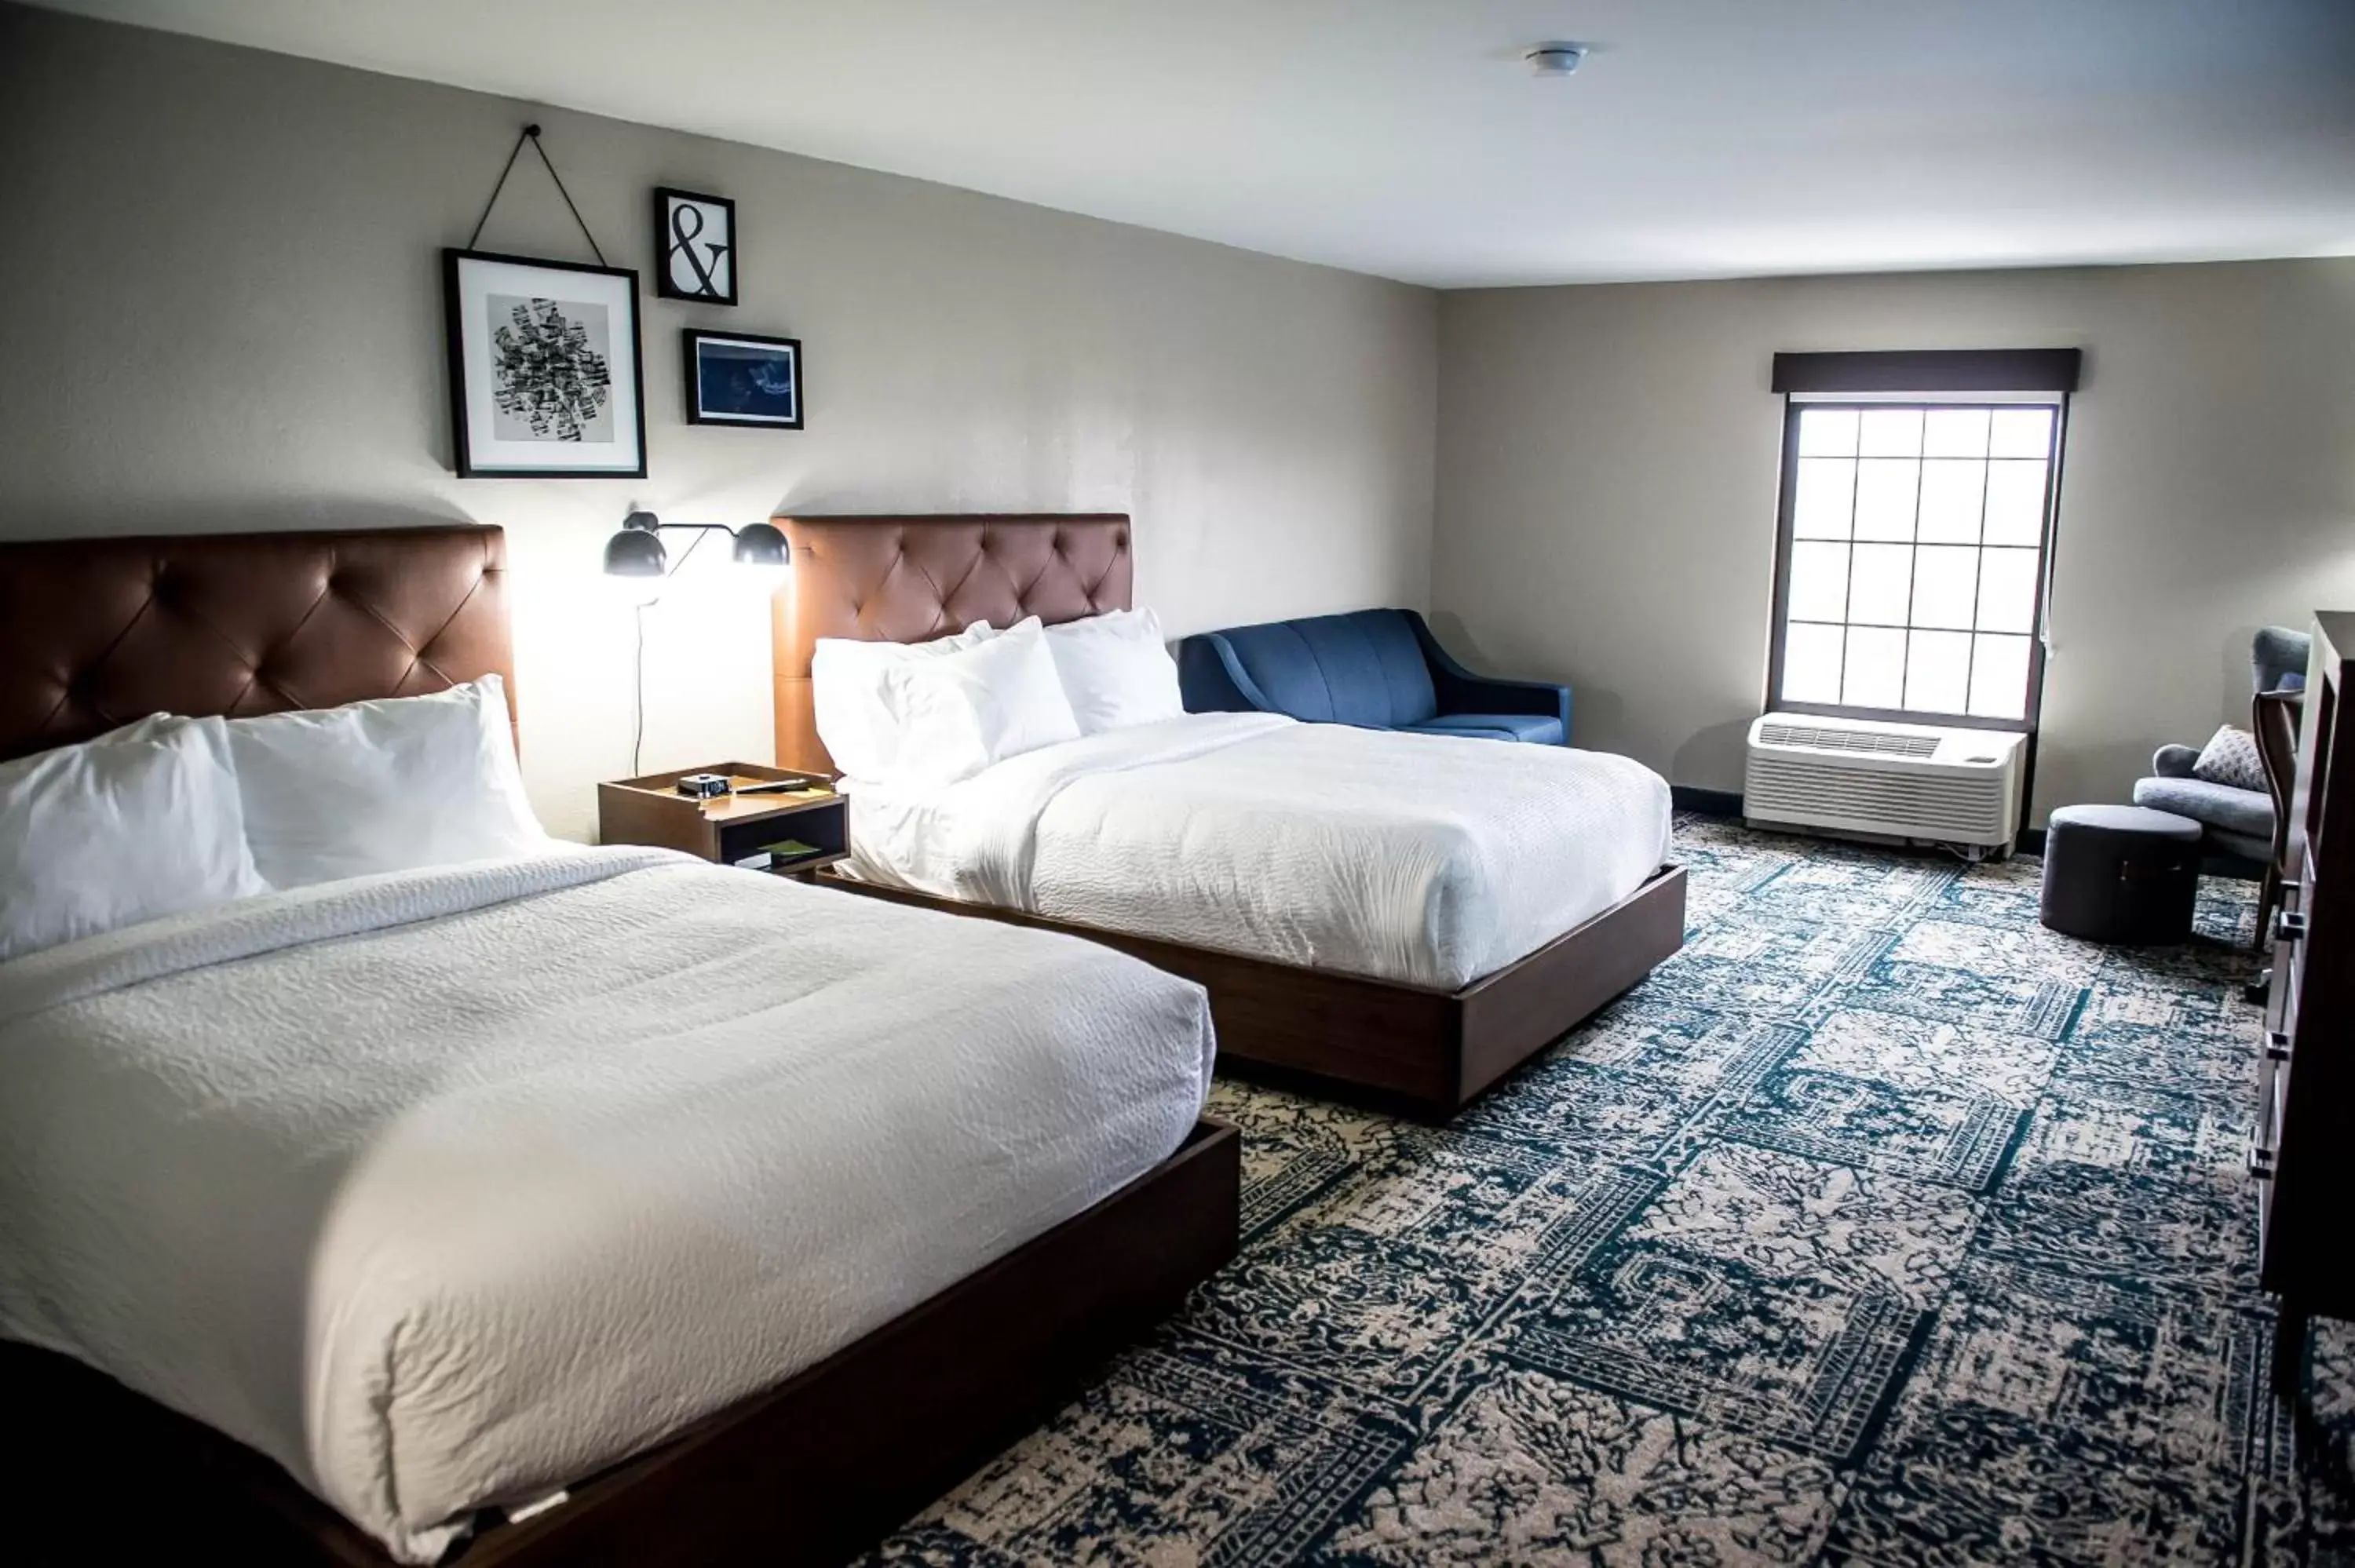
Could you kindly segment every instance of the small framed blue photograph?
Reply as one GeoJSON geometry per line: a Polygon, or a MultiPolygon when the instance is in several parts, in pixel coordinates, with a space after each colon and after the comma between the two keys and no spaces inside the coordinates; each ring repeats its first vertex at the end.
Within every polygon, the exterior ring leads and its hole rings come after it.
{"type": "Polygon", "coordinates": [[[688,328],[682,333],[687,419],[690,423],[799,429],[804,426],[801,344],[797,339],[720,333],[688,328]]]}

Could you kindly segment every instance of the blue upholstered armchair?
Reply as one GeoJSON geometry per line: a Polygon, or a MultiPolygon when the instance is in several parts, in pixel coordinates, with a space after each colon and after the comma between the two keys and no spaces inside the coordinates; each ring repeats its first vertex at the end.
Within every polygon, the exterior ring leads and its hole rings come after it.
{"type": "Polygon", "coordinates": [[[1184,700],[1188,712],[1269,711],[1307,720],[1379,728],[1568,746],[1572,698],[1565,684],[1487,679],[1465,669],[1438,645],[1421,615],[1412,610],[1383,609],[1257,625],[1194,635],[1181,642],[1178,658],[1184,700]]]}
{"type": "MultiPolygon", "coordinates": [[[[2199,746],[2172,744],[2161,747],[2153,758],[2153,774],[2137,782],[2132,794],[2135,804],[2187,817],[2200,822],[2212,847],[2257,862],[2269,863],[2274,857],[2275,810],[2267,790],[2199,779],[2192,772],[2201,752],[2199,746]]],[[[2303,685],[2311,641],[2307,633],[2277,627],[2259,630],[2252,642],[2252,691],[2258,694],[2303,685]]]]}

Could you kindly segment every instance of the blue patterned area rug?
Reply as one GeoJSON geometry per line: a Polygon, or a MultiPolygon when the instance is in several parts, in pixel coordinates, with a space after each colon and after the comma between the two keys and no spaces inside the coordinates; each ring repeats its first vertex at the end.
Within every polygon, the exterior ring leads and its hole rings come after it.
{"type": "Polygon", "coordinates": [[[1441,1130],[1223,1082],[1213,1107],[1245,1129],[1244,1250],[1152,1344],[887,1543],[874,1562],[975,1564],[1617,1564],[2318,1563],[2355,1560],[2355,1335],[2318,1330],[2310,1412],[2293,1418],[2264,1390],[2272,1317],[2254,1284],[2254,1206],[2243,1164],[2258,1014],[2241,1001],[2249,889],[2206,884],[2195,945],[2138,953],[2067,940],[2036,924],[2036,861],[1977,867],[1683,821],[1677,836],[1692,880],[1689,945],[1640,988],[1441,1130]]]}

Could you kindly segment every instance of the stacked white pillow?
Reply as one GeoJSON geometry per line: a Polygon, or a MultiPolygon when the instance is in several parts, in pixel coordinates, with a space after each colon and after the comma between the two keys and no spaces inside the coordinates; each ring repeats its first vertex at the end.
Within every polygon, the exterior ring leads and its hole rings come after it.
{"type": "Polygon", "coordinates": [[[250,854],[223,720],[155,717],[100,737],[0,766],[0,960],[124,927],[270,891],[250,854]]]}
{"type": "Polygon", "coordinates": [[[936,657],[900,662],[887,669],[883,683],[886,701],[899,731],[894,782],[930,787],[959,781],[1009,758],[1081,736],[1081,732],[1039,621],[1032,617],[995,636],[936,657]]]}
{"type": "Polygon", "coordinates": [[[1178,671],[1166,648],[1157,617],[1149,608],[1101,614],[1050,627],[1044,633],[1082,734],[1089,735],[1174,718],[1184,712],[1178,671]]]}
{"type": "Polygon", "coordinates": [[[1153,610],[1106,613],[1046,628],[1032,617],[1002,632],[978,621],[952,636],[916,645],[822,638],[813,653],[814,713],[819,735],[842,775],[852,782],[924,788],[959,781],[995,763],[1045,745],[1178,716],[1184,712],[1178,677],[1153,610]]]}
{"type": "Polygon", "coordinates": [[[229,721],[227,730],[255,866],[271,885],[283,889],[367,874],[539,853],[549,842],[524,796],[503,682],[494,673],[431,695],[364,701],[331,709],[296,711],[229,721]]]}
{"type": "Polygon", "coordinates": [[[884,678],[896,666],[953,655],[997,636],[986,621],[977,621],[957,633],[923,643],[910,644],[843,639],[818,639],[812,652],[813,715],[818,734],[838,773],[850,779],[877,783],[890,781],[897,770],[901,736],[899,722],[889,703],[884,678]]]}
{"type": "Polygon", "coordinates": [[[80,938],[270,892],[354,876],[541,852],[550,844],[523,795],[502,681],[493,674],[440,694],[233,720],[155,715],[91,741],[0,765],[0,961],[80,938]]]}

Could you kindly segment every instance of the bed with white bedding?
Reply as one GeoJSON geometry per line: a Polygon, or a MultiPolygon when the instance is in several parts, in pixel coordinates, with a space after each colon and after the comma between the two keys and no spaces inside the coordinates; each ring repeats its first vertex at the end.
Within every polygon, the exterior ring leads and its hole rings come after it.
{"type": "Polygon", "coordinates": [[[1092,944],[940,917],[642,850],[601,850],[351,880],[139,926],[0,965],[0,1333],[72,1355],[267,1454],[407,1562],[432,1562],[474,1507],[546,1494],[808,1365],[1109,1194],[1174,1151],[1202,1109],[1212,1045],[1202,991],[1092,944]]]}
{"type": "Polygon", "coordinates": [[[1155,613],[1134,606],[1131,521],[1120,515],[778,517],[797,565],[773,620],[778,761],[786,767],[838,773],[851,800],[851,864],[819,875],[879,897],[1082,934],[1208,986],[1223,1062],[1307,1076],[1415,1115],[1443,1117],[1646,977],[1682,943],[1684,874],[1668,863],[1670,800],[1665,780],[1630,758],[1551,747],[1298,724],[1274,715],[1188,714],[1155,613]]]}
{"type": "Polygon", "coordinates": [[[513,1568],[582,1559],[795,1560],[857,1550],[971,1468],[1234,1252],[1239,1164],[1234,1129],[1199,1119],[1214,1048],[1202,990],[1092,943],[904,910],[649,849],[588,850],[548,839],[523,798],[510,731],[498,530],[450,528],[0,546],[0,1376],[19,1425],[47,1439],[17,1474],[91,1561],[272,1546],[270,1561],[428,1563],[472,1530],[466,1558],[513,1568]],[[212,692],[217,707],[123,722],[212,692]],[[357,702],[299,712],[293,689],[357,702]]]}
{"type": "Polygon", "coordinates": [[[849,779],[854,874],[885,885],[1294,964],[1453,991],[1508,965],[1629,895],[1668,858],[1671,808],[1667,782],[1632,759],[1604,753],[1305,724],[1270,713],[1186,715],[1027,750],[953,784],[897,787],[849,779]]]}

